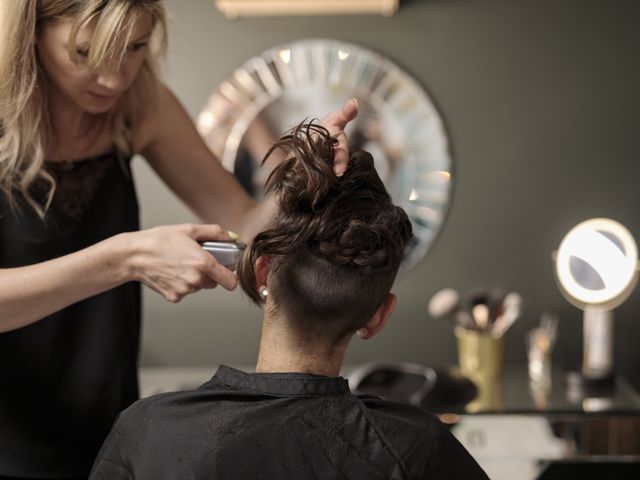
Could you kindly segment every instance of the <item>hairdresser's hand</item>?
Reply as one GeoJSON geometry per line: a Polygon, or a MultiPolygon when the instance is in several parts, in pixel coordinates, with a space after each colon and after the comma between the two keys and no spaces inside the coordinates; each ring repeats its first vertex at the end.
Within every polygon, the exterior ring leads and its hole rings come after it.
{"type": "Polygon", "coordinates": [[[340,176],[346,171],[349,158],[349,149],[348,140],[344,130],[347,124],[357,116],[358,110],[358,104],[356,99],[351,99],[342,106],[341,110],[330,113],[321,120],[320,124],[329,131],[330,135],[338,140],[338,144],[335,148],[334,169],[335,174],[340,176]]]}
{"type": "Polygon", "coordinates": [[[238,283],[234,273],[221,265],[211,254],[203,250],[199,242],[219,240],[231,240],[227,232],[217,225],[184,224],[180,225],[163,226],[128,234],[128,240],[133,251],[131,258],[131,266],[133,277],[158,293],[171,302],[178,302],[187,295],[203,288],[214,288],[219,284],[228,290],[233,290],[238,283]]]}

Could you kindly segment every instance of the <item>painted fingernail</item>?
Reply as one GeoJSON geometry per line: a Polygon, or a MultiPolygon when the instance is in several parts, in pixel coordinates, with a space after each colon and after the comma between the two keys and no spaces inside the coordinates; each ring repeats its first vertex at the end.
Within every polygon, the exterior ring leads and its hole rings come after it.
{"type": "Polygon", "coordinates": [[[336,176],[338,177],[342,177],[344,175],[345,171],[337,171],[339,170],[335,171],[336,176]]]}
{"type": "Polygon", "coordinates": [[[228,236],[233,240],[237,240],[241,237],[236,233],[235,232],[228,230],[230,231],[227,231],[228,236]]]}

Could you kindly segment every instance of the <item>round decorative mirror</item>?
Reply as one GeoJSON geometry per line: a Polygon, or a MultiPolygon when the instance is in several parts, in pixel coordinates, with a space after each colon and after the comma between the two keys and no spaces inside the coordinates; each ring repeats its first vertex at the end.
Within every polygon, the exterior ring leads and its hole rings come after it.
{"type": "Polygon", "coordinates": [[[351,150],[363,149],[372,153],[379,174],[396,203],[405,209],[413,224],[414,237],[403,266],[403,271],[413,267],[422,259],[433,242],[446,214],[451,192],[452,168],[447,136],[440,116],[426,93],[414,79],[388,60],[370,50],[348,43],[333,40],[309,39],[274,47],[247,61],[216,89],[198,118],[198,128],[205,140],[227,169],[233,172],[246,190],[258,199],[270,170],[268,165],[260,167],[261,159],[271,144],[282,133],[305,119],[319,118],[338,108],[347,100],[354,97],[359,100],[359,115],[347,128],[351,150]]]}

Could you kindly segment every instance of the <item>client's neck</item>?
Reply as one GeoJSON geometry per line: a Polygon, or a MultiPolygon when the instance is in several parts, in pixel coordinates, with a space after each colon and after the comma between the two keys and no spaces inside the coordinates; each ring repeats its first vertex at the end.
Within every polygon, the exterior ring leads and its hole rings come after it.
{"type": "Polygon", "coordinates": [[[301,372],[334,377],[339,375],[340,370],[348,344],[348,339],[336,346],[328,347],[324,345],[301,342],[299,337],[287,327],[287,322],[279,318],[272,317],[265,313],[258,358],[256,369],[257,373],[278,372],[301,372]]]}

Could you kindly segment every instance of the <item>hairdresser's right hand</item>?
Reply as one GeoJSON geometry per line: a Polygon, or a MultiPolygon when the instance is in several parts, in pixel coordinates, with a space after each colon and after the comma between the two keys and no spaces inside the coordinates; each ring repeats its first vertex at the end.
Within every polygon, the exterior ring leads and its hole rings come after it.
{"type": "Polygon", "coordinates": [[[183,224],[179,225],[162,226],[128,234],[128,241],[134,252],[130,260],[130,267],[134,278],[157,292],[170,302],[176,303],[189,294],[204,288],[215,288],[218,284],[229,290],[233,290],[238,283],[234,273],[220,264],[211,254],[203,250],[199,242],[221,240],[231,240],[227,232],[217,225],[183,224]]]}

